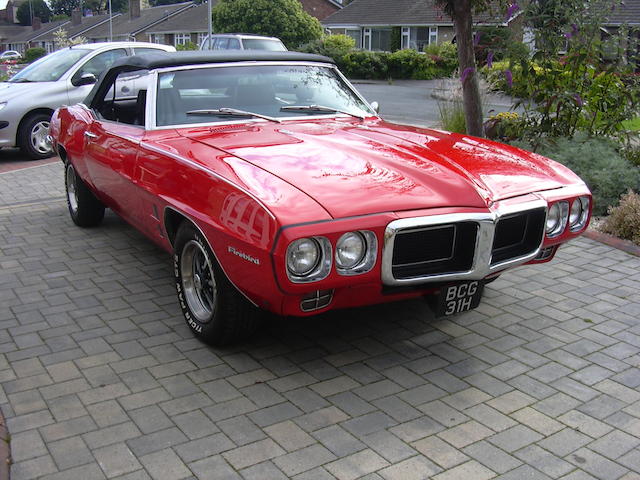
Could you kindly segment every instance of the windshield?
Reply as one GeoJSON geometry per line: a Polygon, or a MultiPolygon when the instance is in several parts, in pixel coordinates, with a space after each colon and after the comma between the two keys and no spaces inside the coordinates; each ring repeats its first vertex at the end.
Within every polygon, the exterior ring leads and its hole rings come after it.
{"type": "Polygon", "coordinates": [[[343,112],[360,117],[376,115],[341,78],[333,68],[308,65],[262,65],[254,66],[213,67],[165,72],[158,75],[156,118],[156,125],[162,126],[237,120],[224,113],[217,116],[210,111],[231,108],[275,118],[285,118],[325,115],[332,116],[339,115],[343,112]],[[287,108],[320,105],[324,108],[287,108]],[[201,115],[192,112],[209,110],[201,115]]]}
{"type": "Polygon", "coordinates": [[[31,64],[11,78],[9,82],[15,83],[22,82],[43,82],[56,81],[66,72],[79,60],[91,52],[89,49],[65,49],[54,52],[38,60],[31,64]]]}
{"type": "Polygon", "coordinates": [[[287,50],[280,40],[263,39],[249,38],[245,38],[242,40],[245,50],[258,50],[281,51],[285,51],[287,50]]]}

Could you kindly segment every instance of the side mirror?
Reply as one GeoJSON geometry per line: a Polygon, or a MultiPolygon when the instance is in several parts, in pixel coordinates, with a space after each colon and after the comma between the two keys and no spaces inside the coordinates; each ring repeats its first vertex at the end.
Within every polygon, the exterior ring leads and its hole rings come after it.
{"type": "Polygon", "coordinates": [[[374,101],[370,103],[371,106],[376,113],[379,113],[380,109],[380,107],[377,101],[374,101]]]}
{"type": "Polygon", "coordinates": [[[95,75],[91,73],[84,73],[78,78],[73,79],[71,83],[76,87],[86,85],[94,84],[98,81],[95,75]]]}

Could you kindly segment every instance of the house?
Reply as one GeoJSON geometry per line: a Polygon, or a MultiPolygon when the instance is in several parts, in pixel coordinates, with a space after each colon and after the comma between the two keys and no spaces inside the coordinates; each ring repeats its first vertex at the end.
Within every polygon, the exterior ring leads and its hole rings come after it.
{"type": "Polygon", "coordinates": [[[303,7],[304,11],[321,21],[342,8],[342,0],[299,0],[303,7]]]}
{"type": "MultiPolygon", "coordinates": [[[[345,34],[354,38],[357,47],[366,50],[388,51],[392,49],[392,37],[394,28],[399,31],[400,37],[399,47],[403,49],[410,48],[422,51],[426,45],[454,40],[455,34],[452,19],[432,0],[353,0],[351,3],[323,20],[321,24],[333,34],[345,34]]],[[[520,37],[522,29],[517,19],[521,16],[516,13],[507,20],[502,12],[486,12],[473,18],[477,26],[504,26],[517,30],[520,37]]]]}
{"type": "Polygon", "coordinates": [[[24,27],[26,30],[6,40],[6,49],[13,50],[23,53],[29,48],[36,47],[42,47],[49,53],[55,50],[53,40],[45,40],[44,37],[55,30],[68,24],[71,20],[60,20],[46,23],[42,23],[38,17],[34,17],[30,27],[24,27]]]}
{"type": "MultiPolygon", "coordinates": [[[[84,17],[82,17],[80,10],[73,10],[71,20],[55,29],[50,29],[45,33],[40,35],[30,43],[34,46],[39,46],[43,47],[49,51],[57,50],[61,47],[55,44],[56,34],[60,29],[64,29],[68,39],[73,39],[77,37],[86,37],[90,31],[103,25],[108,24],[110,15],[106,14],[84,17]]],[[[118,13],[114,13],[112,17],[112,23],[124,14],[118,13]]]]}
{"type": "Polygon", "coordinates": [[[113,18],[110,24],[108,21],[99,25],[83,34],[90,42],[115,41],[126,41],[130,40],[141,41],[148,41],[147,31],[150,29],[184,11],[195,7],[194,2],[189,2],[165,5],[142,9],[140,7],[140,0],[129,0],[129,12],[113,18]]]}
{"type": "MultiPolygon", "coordinates": [[[[164,21],[153,26],[146,31],[147,38],[145,40],[150,42],[176,46],[187,44],[189,41],[196,45],[200,44],[208,32],[208,4],[205,2],[201,4],[185,10],[164,21]]],[[[217,0],[212,0],[212,8],[217,2],[217,0]]]]}
{"type": "Polygon", "coordinates": [[[23,33],[32,31],[31,26],[23,26],[16,24],[0,20],[0,51],[10,50],[9,43],[12,39],[17,37],[23,33]]]}

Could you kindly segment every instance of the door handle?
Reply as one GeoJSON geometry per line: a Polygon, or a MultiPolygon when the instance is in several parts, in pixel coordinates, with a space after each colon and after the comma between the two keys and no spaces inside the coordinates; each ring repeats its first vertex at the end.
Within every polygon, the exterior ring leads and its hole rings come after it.
{"type": "Polygon", "coordinates": [[[83,135],[89,139],[94,139],[98,137],[99,136],[95,134],[87,131],[85,131],[83,135]]]}

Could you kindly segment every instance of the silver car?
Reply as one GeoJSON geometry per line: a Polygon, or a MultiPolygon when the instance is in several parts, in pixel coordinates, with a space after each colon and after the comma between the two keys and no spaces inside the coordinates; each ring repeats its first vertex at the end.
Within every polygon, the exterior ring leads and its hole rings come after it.
{"type": "Polygon", "coordinates": [[[0,147],[20,147],[24,154],[33,159],[45,158],[53,154],[52,148],[47,139],[50,119],[53,112],[58,107],[82,102],[89,92],[100,75],[118,58],[130,55],[161,51],[175,51],[175,47],[157,44],[138,42],[108,42],[79,45],[56,51],[38,60],[25,68],[6,82],[0,82],[0,147]]]}
{"type": "Polygon", "coordinates": [[[286,51],[287,49],[280,39],[273,37],[269,37],[250,34],[213,34],[210,41],[208,35],[204,37],[199,47],[200,50],[257,50],[280,51],[286,51]]]}

